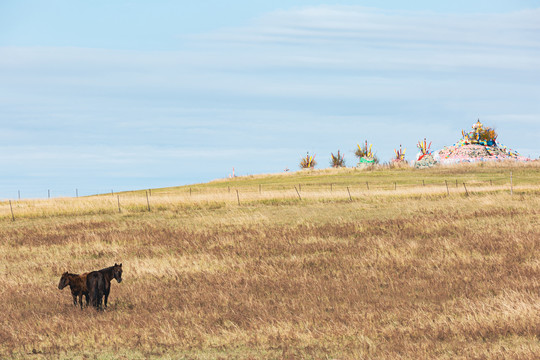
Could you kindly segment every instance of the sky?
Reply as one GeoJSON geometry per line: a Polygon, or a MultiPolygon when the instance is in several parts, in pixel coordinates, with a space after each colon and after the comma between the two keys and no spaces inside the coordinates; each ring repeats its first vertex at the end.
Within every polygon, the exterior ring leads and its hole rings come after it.
{"type": "Polygon", "coordinates": [[[540,0],[512,0],[434,2],[430,1],[315,1],[307,0],[247,1],[156,1],[0,0],[0,199],[35,198],[69,196],[90,194],[191,184],[230,176],[234,167],[236,176],[297,170],[300,158],[308,152],[319,162],[317,168],[328,168],[331,152],[343,151],[348,167],[357,164],[353,153],[357,144],[368,140],[382,162],[389,161],[401,143],[406,150],[406,159],[413,161],[417,142],[426,137],[434,150],[455,143],[478,119],[497,130],[501,143],[531,158],[540,157],[540,0]]]}

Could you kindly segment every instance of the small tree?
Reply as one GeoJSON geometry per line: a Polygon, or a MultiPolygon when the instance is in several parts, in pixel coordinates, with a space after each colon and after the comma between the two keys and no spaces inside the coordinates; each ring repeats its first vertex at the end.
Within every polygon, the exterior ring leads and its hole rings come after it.
{"type": "Polygon", "coordinates": [[[315,155],[311,156],[309,155],[309,151],[306,156],[307,157],[302,158],[299,165],[301,169],[311,169],[315,167],[317,163],[316,162],[314,158],[315,158],[315,155]]]}
{"type": "Polygon", "coordinates": [[[345,166],[344,155],[345,154],[340,154],[340,153],[339,149],[336,156],[332,152],[331,155],[331,160],[330,165],[335,168],[343,167],[345,166]]]}

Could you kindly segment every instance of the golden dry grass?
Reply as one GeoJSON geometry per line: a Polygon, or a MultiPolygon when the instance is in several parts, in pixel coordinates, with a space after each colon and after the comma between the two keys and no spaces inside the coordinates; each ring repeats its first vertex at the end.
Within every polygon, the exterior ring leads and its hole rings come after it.
{"type": "Polygon", "coordinates": [[[516,188],[512,197],[506,184],[487,186],[485,182],[471,183],[470,196],[466,196],[462,187],[452,188],[448,197],[445,185],[436,185],[368,190],[352,185],[352,202],[344,185],[330,190],[320,185],[333,179],[303,187],[301,201],[293,188],[258,191],[257,182],[228,190],[226,185],[216,189],[202,186],[190,195],[184,191],[154,191],[150,200],[152,212],[146,211],[146,197],[136,193],[120,195],[122,213],[118,213],[116,196],[73,199],[38,200],[13,203],[17,221],[12,222],[8,203],[0,204],[0,358],[167,358],[212,359],[219,358],[464,359],[507,358],[532,359],[540,352],[540,184],[528,175],[516,188]],[[118,261],[124,264],[124,282],[112,285],[109,310],[102,313],[73,307],[69,290],[59,291],[56,286],[63,270],[82,272],[109,266],[118,261]],[[236,188],[240,188],[241,204],[237,205],[236,188]]]}

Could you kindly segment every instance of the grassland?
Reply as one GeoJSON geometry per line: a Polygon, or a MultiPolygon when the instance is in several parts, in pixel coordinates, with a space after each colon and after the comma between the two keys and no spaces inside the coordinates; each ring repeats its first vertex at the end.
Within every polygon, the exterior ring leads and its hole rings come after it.
{"type": "Polygon", "coordinates": [[[32,200],[0,203],[0,358],[102,358],[106,359],[185,358],[193,359],[238,358],[444,359],[535,358],[540,351],[540,165],[533,164],[439,168],[420,171],[408,169],[385,169],[370,171],[347,169],[237,178],[183,187],[152,190],[147,199],[145,191],[71,199],[32,200]],[[109,309],[103,313],[73,307],[68,290],[58,291],[57,284],[62,271],[82,272],[109,266],[122,261],[125,281],[112,284],[109,309]],[[512,175],[512,196],[510,192],[510,171],[512,175]]]}

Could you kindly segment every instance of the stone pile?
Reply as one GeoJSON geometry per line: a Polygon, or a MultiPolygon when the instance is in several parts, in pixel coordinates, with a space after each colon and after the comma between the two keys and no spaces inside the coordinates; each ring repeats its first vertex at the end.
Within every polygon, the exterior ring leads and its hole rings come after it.
{"type": "Polygon", "coordinates": [[[507,160],[520,161],[529,161],[530,159],[519,155],[517,152],[497,142],[497,135],[494,130],[488,127],[484,127],[482,123],[478,120],[473,126],[473,130],[468,133],[462,132],[463,138],[455,144],[451,146],[447,146],[440,150],[434,153],[434,160],[442,164],[454,164],[459,163],[489,161],[503,161],[507,160]]]}

